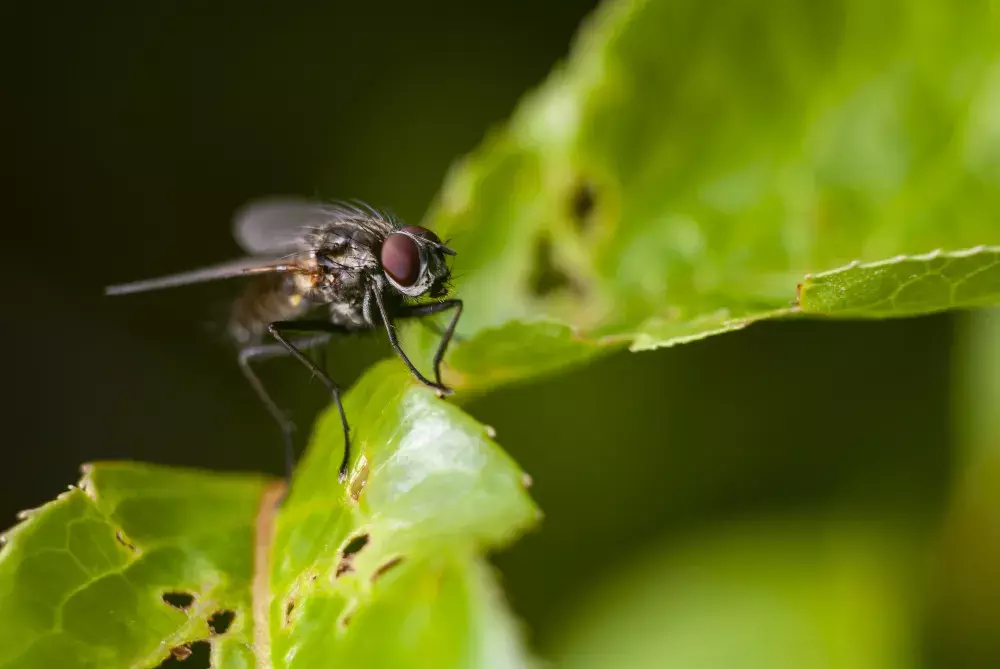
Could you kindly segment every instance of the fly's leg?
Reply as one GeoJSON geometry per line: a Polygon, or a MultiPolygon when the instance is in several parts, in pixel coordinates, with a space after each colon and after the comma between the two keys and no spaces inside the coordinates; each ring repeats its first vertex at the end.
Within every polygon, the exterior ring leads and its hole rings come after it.
{"type": "Polygon", "coordinates": [[[461,312],[461,301],[456,299],[430,304],[404,307],[399,310],[400,314],[412,317],[443,310],[449,307],[457,307],[456,313],[447,329],[434,359],[436,382],[432,382],[420,373],[406,355],[398,341],[394,324],[386,310],[381,292],[377,287],[372,287],[371,293],[375,300],[387,332],[390,343],[392,347],[402,360],[414,377],[426,385],[436,390],[441,397],[453,394],[452,390],[443,385],[440,381],[439,367],[448,343],[452,337],[457,320],[461,312]],[[418,313],[413,310],[430,309],[418,313]]]}
{"type": "MultiPolygon", "coordinates": [[[[297,321],[277,321],[269,324],[268,330],[278,343],[254,348],[267,350],[270,356],[279,355],[289,355],[295,358],[327,387],[340,414],[344,432],[344,453],[339,472],[339,479],[342,483],[346,478],[350,452],[349,427],[341,399],[340,387],[328,376],[324,370],[301,351],[316,345],[322,340],[328,340],[330,335],[351,333],[350,329],[325,321],[295,320],[297,321]],[[290,340],[285,333],[314,333],[315,336],[303,339],[290,340]]],[[[244,367],[252,384],[272,415],[277,419],[285,436],[286,448],[286,458],[290,472],[294,459],[291,444],[291,435],[294,430],[294,426],[263,389],[262,384],[246,363],[244,367]]],[[[241,354],[241,364],[245,356],[241,354]]]]}
{"type": "Polygon", "coordinates": [[[293,344],[282,332],[340,334],[349,333],[350,329],[325,321],[316,321],[296,320],[294,321],[277,321],[269,324],[268,329],[272,336],[282,345],[317,378],[326,386],[331,395],[340,415],[344,434],[344,450],[338,478],[341,483],[346,480],[350,455],[350,435],[349,426],[341,397],[341,388],[320,367],[293,344]]]}
{"type": "MultiPolygon", "coordinates": [[[[259,362],[278,357],[288,357],[289,351],[285,345],[275,343],[251,346],[239,350],[238,363],[243,374],[268,411],[279,425],[283,436],[286,479],[291,480],[295,459],[293,438],[296,426],[276,404],[252,366],[251,362],[259,362]]],[[[328,341],[330,336],[324,334],[310,338],[296,341],[295,346],[303,348],[309,348],[328,341]]]]}
{"type": "MultiPolygon", "coordinates": [[[[435,322],[428,320],[421,320],[420,323],[429,330],[440,337],[444,337],[446,330],[441,328],[435,322]]],[[[461,342],[465,339],[456,333],[452,338],[452,341],[461,342]]],[[[405,313],[404,313],[397,314],[397,318],[407,318],[409,315],[405,313]]],[[[405,312],[407,306],[402,309],[405,312]]]]}
{"type": "Polygon", "coordinates": [[[416,318],[442,312],[454,308],[454,313],[446,329],[441,333],[441,339],[433,360],[435,377],[438,386],[444,387],[441,380],[440,366],[449,345],[453,338],[456,326],[464,308],[461,299],[448,299],[438,302],[425,304],[404,306],[399,310],[398,318],[416,318]]]}

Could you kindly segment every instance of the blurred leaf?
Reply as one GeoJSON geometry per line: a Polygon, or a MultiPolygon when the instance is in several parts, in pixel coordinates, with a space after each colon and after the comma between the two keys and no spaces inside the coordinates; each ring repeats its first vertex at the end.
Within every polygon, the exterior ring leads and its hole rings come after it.
{"type": "Polygon", "coordinates": [[[87,469],[81,485],[41,508],[25,514],[26,521],[8,533],[0,558],[0,666],[21,669],[63,667],[156,667],[173,649],[194,641],[212,639],[216,666],[252,668],[250,588],[253,522],[264,486],[263,477],[211,474],[139,464],[98,463],[87,469]],[[208,620],[222,611],[235,614],[225,634],[214,638],[208,620]]]}
{"type": "Polygon", "coordinates": [[[276,509],[262,477],[201,473],[154,466],[106,463],[90,467],[82,485],[33,513],[7,534],[0,560],[0,667],[153,667],[179,647],[204,639],[212,642],[214,667],[252,667],[255,648],[276,667],[322,667],[330,662],[399,667],[524,667],[521,641],[480,553],[505,544],[538,520],[538,510],[524,490],[529,480],[486,434],[486,428],[415,381],[397,360],[374,367],[345,398],[355,445],[353,474],[346,485],[336,483],[343,438],[336,408],[326,413],[296,474],[295,486],[274,521],[274,536],[265,530],[276,509]],[[225,634],[213,635],[209,621],[227,611],[234,616],[225,634]]]}
{"type": "Polygon", "coordinates": [[[796,312],[796,287],[801,283],[803,312],[870,317],[904,316],[1000,302],[1000,224],[1000,27],[994,3],[984,0],[959,3],[853,0],[701,3],[690,0],[608,2],[586,23],[567,62],[521,102],[512,119],[452,170],[427,221],[457,248],[456,272],[467,307],[459,328],[465,338],[449,359],[450,381],[467,387],[542,373],[594,356],[604,346],[631,343],[633,351],[680,343],[796,312]],[[539,339],[554,366],[541,365],[510,349],[539,339]],[[498,329],[519,320],[509,346],[495,346],[498,329]]]}
{"type": "Polygon", "coordinates": [[[621,669],[751,669],[902,669],[915,666],[915,653],[909,633],[907,578],[900,546],[857,528],[841,527],[826,532],[812,525],[764,523],[735,528],[648,556],[639,564],[625,565],[586,602],[577,620],[569,626],[557,655],[560,669],[616,668],[621,669]]]}
{"type": "Polygon", "coordinates": [[[1000,308],[965,315],[959,322],[958,343],[954,348],[956,368],[953,411],[958,451],[951,501],[942,522],[932,578],[935,588],[933,606],[929,607],[931,645],[954,666],[1000,666],[1000,637],[995,633],[1000,627],[1000,413],[996,410],[1000,403],[1000,308]]]}

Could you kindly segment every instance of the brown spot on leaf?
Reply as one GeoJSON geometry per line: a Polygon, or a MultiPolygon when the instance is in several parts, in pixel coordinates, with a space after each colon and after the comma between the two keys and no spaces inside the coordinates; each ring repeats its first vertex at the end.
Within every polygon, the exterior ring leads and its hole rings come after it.
{"type": "Polygon", "coordinates": [[[359,459],[359,464],[357,472],[350,480],[348,488],[350,496],[355,502],[357,502],[366,484],[369,473],[369,464],[366,457],[363,453],[359,459]]]}
{"type": "Polygon", "coordinates": [[[154,669],[211,669],[211,643],[206,640],[200,640],[172,648],[168,657],[154,669]]]}
{"type": "Polygon", "coordinates": [[[371,578],[372,582],[375,582],[391,569],[401,564],[403,560],[403,556],[397,556],[384,563],[375,570],[371,578]]]}
{"type": "Polygon", "coordinates": [[[284,613],[284,626],[288,627],[291,623],[291,616],[296,606],[295,598],[289,598],[286,603],[284,613]]]}
{"type": "Polygon", "coordinates": [[[171,655],[179,661],[183,661],[187,659],[192,655],[192,651],[189,647],[185,645],[181,645],[171,649],[171,655]]]}
{"type": "Polygon", "coordinates": [[[173,591],[163,593],[162,598],[165,603],[175,608],[182,610],[186,610],[194,603],[195,597],[193,594],[187,592],[173,591]]]}
{"type": "Polygon", "coordinates": [[[115,538],[121,545],[133,552],[137,552],[136,547],[127,539],[122,530],[118,530],[115,534],[115,538]]]}

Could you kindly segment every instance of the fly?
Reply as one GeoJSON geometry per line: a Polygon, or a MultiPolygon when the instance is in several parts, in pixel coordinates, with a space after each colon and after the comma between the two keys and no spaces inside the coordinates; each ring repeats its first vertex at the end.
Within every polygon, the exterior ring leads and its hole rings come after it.
{"type": "Polygon", "coordinates": [[[345,481],[350,457],[350,431],[338,384],[302,351],[327,342],[332,335],[385,328],[391,345],[415,378],[444,396],[453,393],[441,382],[440,366],[462,311],[462,300],[447,297],[450,274],[445,257],[456,255],[430,230],[417,226],[405,226],[391,216],[365,205],[329,204],[297,199],[273,199],[252,203],[237,213],[232,233],[248,257],[175,275],[106,287],[106,295],[119,295],[238,277],[256,277],[234,305],[227,330],[239,347],[239,366],[264,405],[281,427],[288,475],[294,466],[293,423],[275,403],[250,363],[280,356],[293,356],[326,385],[340,414],[344,435],[344,452],[338,478],[345,481]],[[398,342],[394,321],[436,314],[450,309],[454,311],[433,359],[435,381],[428,380],[411,362],[398,342]],[[325,317],[307,318],[325,309],[325,317]]]}

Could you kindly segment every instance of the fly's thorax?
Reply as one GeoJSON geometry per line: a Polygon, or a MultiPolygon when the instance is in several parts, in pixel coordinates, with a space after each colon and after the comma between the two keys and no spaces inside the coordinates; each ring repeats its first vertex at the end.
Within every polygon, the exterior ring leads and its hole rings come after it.
{"type": "Polygon", "coordinates": [[[381,244],[381,231],[344,221],[311,232],[306,243],[311,247],[310,262],[316,269],[306,294],[317,303],[351,302],[362,298],[373,275],[379,271],[377,252],[381,244]]]}

